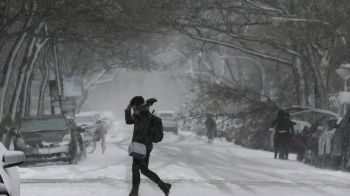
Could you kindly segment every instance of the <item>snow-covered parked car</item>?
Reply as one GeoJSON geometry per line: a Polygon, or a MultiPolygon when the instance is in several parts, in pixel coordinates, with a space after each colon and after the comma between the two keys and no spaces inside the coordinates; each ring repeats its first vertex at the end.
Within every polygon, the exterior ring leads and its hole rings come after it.
{"type": "Polygon", "coordinates": [[[95,113],[85,112],[84,113],[80,113],[76,115],[75,116],[75,121],[77,122],[78,126],[83,126],[87,127],[84,129],[89,133],[84,133],[84,137],[85,135],[87,139],[96,139],[98,142],[100,139],[100,135],[102,128],[103,130],[103,126],[102,117],[100,120],[95,113]],[[93,138],[91,136],[92,134],[93,138]]]}
{"type": "Polygon", "coordinates": [[[331,155],[331,148],[333,137],[334,137],[335,129],[329,129],[329,130],[322,134],[322,135],[319,139],[318,152],[319,166],[321,167],[325,167],[330,163],[331,155]]]}
{"type": "MultiPolygon", "coordinates": [[[[311,128],[311,123],[305,121],[295,120],[291,120],[295,123],[293,127],[294,131],[294,135],[300,135],[302,131],[304,128],[305,127],[311,128]]],[[[297,140],[293,140],[292,145],[291,143],[290,150],[293,152],[304,152],[305,149],[302,148],[304,148],[297,140]]]]}
{"type": "MultiPolygon", "coordinates": [[[[321,165],[321,166],[325,166],[329,164],[331,166],[338,169],[349,170],[350,168],[350,147],[349,136],[350,128],[349,130],[350,124],[350,110],[348,110],[346,114],[345,114],[343,118],[334,119],[330,119],[328,123],[329,127],[334,129],[333,133],[329,133],[329,137],[331,137],[331,142],[329,148],[325,142],[325,147],[323,147],[326,156],[323,156],[321,161],[325,164],[321,165]],[[327,152],[327,151],[330,147],[329,152],[327,152]]],[[[322,146],[319,147],[322,148],[322,146]]]]}
{"type": "Polygon", "coordinates": [[[113,126],[114,116],[112,112],[105,111],[107,112],[103,112],[101,113],[104,123],[105,121],[105,126],[107,130],[106,131],[112,127],[113,126]]]}
{"type": "Polygon", "coordinates": [[[80,160],[84,159],[86,155],[85,152],[85,148],[81,134],[84,130],[77,126],[73,118],[62,115],[46,115],[42,116],[33,116],[25,117],[22,121],[15,136],[14,149],[23,152],[25,155],[25,163],[50,162],[62,161],[75,164],[80,160]]]}
{"type": "Polygon", "coordinates": [[[178,123],[176,117],[176,115],[174,111],[160,111],[156,113],[156,117],[157,116],[162,119],[163,127],[163,131],[166,132],[172,132],[177,135],[178,133],[178,123]]]}
{"type": "Polygon", "coordinates": [[[8,151],[0,141],[0,155],[2,158],[0,173],[0,195],[17,196],[21,195],[20,194],[20,177],[17,166],[22,164],[24,162],[25,158],[24,153],[19,151],[8,151]]]}

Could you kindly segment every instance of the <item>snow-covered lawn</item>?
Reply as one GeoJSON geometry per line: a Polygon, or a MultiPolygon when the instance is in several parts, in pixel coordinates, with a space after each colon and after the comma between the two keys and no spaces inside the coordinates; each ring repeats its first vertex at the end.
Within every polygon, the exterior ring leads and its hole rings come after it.
{"type": "MultiPolygon", "coordinates": [[[[348,195],[350,179],[350,174],[342,172],[323,170],[295,161],[295,156],[290,156],[291,160],[275,160],[270,152],[246,149],[228,142],[216,140],[211,145],[201,140],[194,139],[191,132],[180,131],[178,136],[167,132],[163,141],[159,144],[155,144],[150,158],[150,169],[154,171],[165,181],[172,183],[171,195],[175,196],[254,195],[300,195],[348,195]]],[[[131,140],[132,126],[127,126],[122,123],[115,123],[114,130],[110,131],[107,138],[107,149],[104,155],[99,145],[94,154],[89,154],[86,160],[74,165],[62,164],[45,164],[19,169],[22,181],[21,188],[22,195],[29,196],[83,195],[88,196],[93,195],[120,196],[127,195],[131,187],[131,166],[132,160],[127,153],[127,148],[131,140]]],[[[140,189],[140,196],[159,196],[164,195],[154,183],[143,177],[140,189]]]]}

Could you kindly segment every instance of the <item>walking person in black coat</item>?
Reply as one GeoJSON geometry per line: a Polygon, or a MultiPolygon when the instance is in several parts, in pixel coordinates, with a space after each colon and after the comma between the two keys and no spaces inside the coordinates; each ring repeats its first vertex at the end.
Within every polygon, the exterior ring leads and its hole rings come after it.
{"type": "Polygon", "coordinates": [[[279,152],[280,146],[280,137],[279,130],[277,125],[281,123],[283,123],[283,118],[284,112],[283,110],[279,110],[276,117],[272,123],[270,127],[275,129],[274,138],[273,136],[274,140],[274,158],[276,159],[279,152]]]}
{"type": "Polygon", "coordinates": [[[290,114],[287,112],[285,112],[284,115],[284,129],[288,130],[287,131],[287,134],[285,136],[283,144],[282,142],[284,154],[283,159],[288,159],[289,151],[291,144],[292,144],[294,135],[295,135],[294,130],[294,126],[296,123],[290,120],[290,114]]]}
{"type": "Polygon", "coordinates": [[[132,189],[129,196],[138,196],[139,187],[141,179],[140,178],[140,172],[158,185],[160,189],[164,192],[166,196],[168,196],[171,188],[171,184],[165,183],[159,178],[157,174],[149,170],[148,166],[149,162],[150,154],[153,148],[153,145],[148,133],[150,126],[151,118],[148,106],[145,102],[142,96],[135,96],[130,102],[125,111],[125,118],[126,124],[130,125],[134,124],[134,129],[133,133],[132,142],[137,142],[145,145],[147,151],[145,159],[139,159],[133,158],[132,171],[132,189]],[[135,111],[131,115],[131,107],[135,111]]]}
{"type": "Polygon", "coordinates": [[[273,122],[271,126],[271,127],[275,127],[275,154],[274,158],[276,159],[277,157],[277,153],[279,153],[279,159],[288,159],[290,145],[292,141],[292,137],[294,136],[294,130],[293,126],[295,123],[290,120],[290,114],[287,112],[283,112],[281,109],[278,114],[278,116],[273,122]]]}
{"type": "Polygon", "coordinates": [[[207,120],[206,118],[205,124],[207,131],[208,143],[212,143],[212,142],[214,138],[215,136],[216,138],[216,124],[215,120],[210,116],[212,115],[207,114],[207,120]]]}

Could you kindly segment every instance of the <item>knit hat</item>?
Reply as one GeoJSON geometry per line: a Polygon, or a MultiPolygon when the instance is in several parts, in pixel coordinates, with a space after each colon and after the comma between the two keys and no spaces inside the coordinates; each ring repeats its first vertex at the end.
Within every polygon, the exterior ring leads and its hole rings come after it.
{"type": "Polygon", "coordinates": [[[145,102],[143,97],[141,96],[135,96],[130,102],[130,103],[133,107],[134,104],[136,107],[142,106],[141,105],[145,102]]]}

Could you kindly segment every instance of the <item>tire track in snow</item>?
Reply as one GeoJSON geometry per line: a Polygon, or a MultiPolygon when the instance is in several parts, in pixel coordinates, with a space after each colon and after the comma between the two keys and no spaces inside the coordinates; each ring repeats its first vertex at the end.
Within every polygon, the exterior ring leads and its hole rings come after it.
{"type": "MultiPolygon", "coordinates": [[[[206,163],[205,167],[210,167],[214,170],[218,169],[221,170],[227,175],[227,170],[229,170],[234,173],[234,176],[239,176],[248,180],[251,179],[251,175],[249,175],[245,173],[238,170],[233,170],[229,168],[232,165],[228,163],[226,165],[227,167],[222,166],[222,167],[219,166],[226,162],[222,161],[215,161],[215,159],[213,159],[203,158],[209,156],[197,156],[193,158],[201,162],[201,164],[206,163]]],[[[181,149],[185,147],[178,147],[181,151],[180,155],[174,156],[168,161],[157,167],[157,168],[161,168],[168,165],[175,164],[181,161],[185,164],[184,157],[189,157],[192,155],[189,155],[189,151],[193,150],[195,149],[190,147],[186,147],[187,149],[185,150],[181,149]]],[[[167,149],[163,147],[161,147],[161,151],[165,152],[169,152],[169,149],[167,149]]],[[[197,168],[198,164],[190,164],[191,168],[196,166],[197,168]]],[[[206,151],[198,149],[195,150],[202,152],[207,153],[206,151]]]]}
{"type": "MultiPolygon", "coordinates": [[[[203,165],[203,162],[197,161],[197,157],[193,154],[193,149],[188,148],[190,147],[178,147],[180,150],[180,156],[173,157],[173,158],[160,166],[157,168],[162,167],[171,164],[173,164],[181,161],[187,165],[191,168],[203,179],[210,179],[211,175],[209,174],[205,168],[207,166],[203,165]],[[192,159],[188,159],[192,157],[194,158],[192,159]]],[[[229,187],[226,184],[222,183],[218,184],[217,183],[213,184],[213,185],[217,186],[218,190],[224,193],[229,193],[233,194],[229,187]]],[[[169,150],[164,147],[160,147],[160,150],[164,152],[169,152],[169,150]]]]}
{"type": "MultiPolygon", "coordinates": [[[[288,183],[273,181],[266,181],[262,182],[254,181],[230,180],[225,181],[221,180],[206,180],[198,181],[186,180],[183,179],[179,180],[169,180],[170,183],[177,184],[198,184],[202,183],[217,184],[225,184],[230,183],[228,184],[243,185],[250,186],[273,187],[285,187],[308,188],[331,187],[333,188],[350,189],[350,188],[347,184],[343,184],[331,183],[319,185],[315,184],[301,183],[288,183]]],[[[121,180],[106,178],[87,178],[85,179],[27,179],[21,180],[21,183],[26,184],[39,184],[62,183],[104,183],[109,184],[107,183],[116,184],[131,184],[132,180],[121,180]]],[[[140,184],[150,183],[154,183],[150,180],[146,179],[142,179],[140,184]]]]}
{"type": "MultiPolygon", "coordinates": [[[[210,154],[208,150],[207,151],[200,149],[195,149],[205,154],[207,154],[215,156],[218,159],[222,161],[217,161],[213,162],[212,160],[214,159],[209,159],[212,163],[212,165],[208,166],[208,165],[205,167],[212,167],[214,168],[208,171],[216,171],[211,173],[213,174],[211,175],[217,175],[219,171],[222,178],[223,178],[225,182],[229,182],[232,177],[233,176],[237,176],[237,173],[241,178],[243,177],[247,179],[250,179],[251,177],[245,173],[235,169],[231,169],[231,167],[219,167],[220,164],[227,162],[227,160],[216,154],[210,154]],[[227,172],[230,171],[230,173],[227,172]]],[[[247,192],[248,192],[256,194],[256,191],[245,184],[233,183],[234,184],[247,192]]],[[[209,160],[204,159],[203,161],[207,161],[209,160]]],[[[230,164],[226,165],[229,166],[230,166],[230,164]]]]}
{"type": "MultiPolygon", "coordinates": [[[[248,171],[252,173],[251,177],[257,174],[264,177],[264,176],[273,177],[271,178],[276,179],[279,181],[290,181],[290,183],[298,184],[298,183],[289,179],[282,177],[275,172],[270,173],[265,171],[256,169],[248,168],[244,168],[243,170],[245,171],[250,170],[248,171]]],[[[311,190],[319,194],[325,195],[329,195],[330,193],[316,186],[312,187],[310,187],[311,190]]],[[[200,151],[201,151],[205,154],[207,154],[211,156],[218,156],[217,153],[208,151],[204,151],[201,149],[196,149],[200,151]]],[[[225,176],[225,173],[227,176],[227,170],[229,170],[236,174],[238,170],[234,170],[227,168],[225,172],[225,168],[223,171],[225,176]]],[[[217,157],[220,159],[224,161],[227,160],[221,157],[217,157]]],[[[248,188],[246,187],[242,187],[242,185],[240,185],[242,188],[246,190],[248,188]]],[[[217,169],[222,170],[223,168],[216,167],[217,169]]],[[[232,151],[228,149],[225,151],[231,152],[233,152],[232,151]]],[[[267,178],[267,180],[272,180],[269,178],[267,178]]],[[[231,158],[234,160],[235,160],[235,158],[231,158]]],[[[233,164],[236,166],[237,166],[237,164],[233,164]]],[[[237,156],[235,155],[234,155],[235,157],[237,156]]],[[[223,156],[225,155],[220,155],[223,156]]]]}

